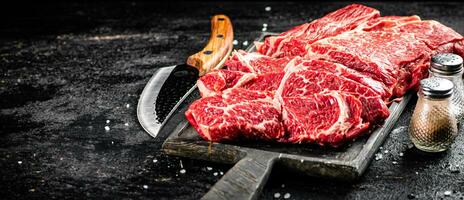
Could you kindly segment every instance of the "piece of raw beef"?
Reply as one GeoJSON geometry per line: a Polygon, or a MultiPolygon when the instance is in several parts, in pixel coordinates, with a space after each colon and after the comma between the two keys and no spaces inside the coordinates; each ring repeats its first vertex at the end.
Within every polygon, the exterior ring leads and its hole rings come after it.
{"type": "Polygon", "coordinates": [[[305,51],[306,45],[321,39],[334,36],[356,28],[357,26],[366,22],[371,19],[375,19],[381,15],[378,10],[358,4],[353,4],[337,10],[311,22],[297,26],[288,31],[282,33],[277,36],[272,36],[265,39],[264,43],[256,43],[257,51],[262,54],[274,57],[281,57],[290,56],[303,55],[305,54],[300,52],[305,51]]]}
{"type": "MultiPolygon", "coordinates": [[[[315,94],[320,94],[335,91],[345,95],[350,95],[360,100],[362,106],[361,106],[360,111],[365,122],[372,124],[378,124],[383,122],[389,115],[389,111],[386,103],[382,100],[381,96],[368,87],[360,83],[335,74],[324,68],[319,68],[316,66],[320,66],[319,60],[305,62],[288,68],[275,95],[279,102],[281,103],[283,98],[292,97],[300,97],[309,96],[315,94]]],[[[282,107],[285,111],[285,106],[282,107]]]]}
{"type": "Polygon", "coordinates": [[[189,107],[185,114],[187,119],[190,123],[198,132],[200,136],[206,140],[215,142],[235,140],[245,138],[254,140],[258,139],[270,141],[276,141],[282,139],[285,133],[281,118],[281,113],[280,108],[275,105],[272,94],[264,92],[249,90],[238,88],[234,88],[212,96],[202,98],[192,103],[189,107]]]}
{"type": "Polygon", "coordinates": [[[287,139],[284,142],[299,143],[317,143],[321,145],[326,145],[337,146],[343,142],[351,139],[363,133],[368,127],[368,123],[362,123],[361,112],[361,102],[356,98],[350,95],[345,95],[335,91],[322,94],[317,94],[299,97],[283,97],[281,103],[283,108],[282,112],[283,122],[288,133],[287,139]]]}

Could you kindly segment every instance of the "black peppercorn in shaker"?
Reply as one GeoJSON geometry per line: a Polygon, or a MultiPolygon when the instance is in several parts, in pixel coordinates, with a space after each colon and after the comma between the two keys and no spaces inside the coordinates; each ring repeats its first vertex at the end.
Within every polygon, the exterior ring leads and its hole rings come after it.
{"type": "Polygon", "coordinates": [[[454,85],[451,81],[441,78],[433,77],[425,79],[420,82],[421,88],[418,94],[418,99],[411,121],[409,129],[409,134],[412,141],[417,148],[423,151],[430,152],[439,152],[447,150],[455,140],[458,132],[456,119],[451,108],[451,98],[453,93],[454,85]]]}

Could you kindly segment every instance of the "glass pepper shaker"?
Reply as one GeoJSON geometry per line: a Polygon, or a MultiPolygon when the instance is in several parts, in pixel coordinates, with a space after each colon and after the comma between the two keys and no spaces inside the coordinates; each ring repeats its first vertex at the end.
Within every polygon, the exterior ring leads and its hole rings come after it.
{"type": "Polygon", "coordinates": [[[434,77],[433,77],[421,80],[420,85],[421,87],[418,93],[418,100],[409,127],[409,134],[412,141],[417,148],[423,151],[430,152],[441,152],[447,150],[454,141],[458,133],[457,122],[455,117],[451,109],[451,98],[453,93],[454,85],[450,80],[434,77]]]}
{"type": "Polygon", "coordinates": [[[455,86],[453,95],[451,98],[451,106],[454,113],[456,117],[458,122],[463,122],[464,118],[464,86],[462,76],[463,78],[463,58],[458,55],[449,53],[441,53],[433,56],[431,62],[429,70],[429,77],[436,77],[443,78],[453,82],[455,86]]]}

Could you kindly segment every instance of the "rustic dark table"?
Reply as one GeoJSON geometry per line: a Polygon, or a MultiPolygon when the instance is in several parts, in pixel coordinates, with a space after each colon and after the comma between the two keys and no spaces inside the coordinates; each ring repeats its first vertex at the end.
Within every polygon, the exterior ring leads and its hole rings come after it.
{"type": "MultiPolygon", "coordinates": [[[[229,15],[234,24],[236,38],[240,43],[235,48],[245,48],[244,41],[250,42],[260,34],[264,23],[268,24],[268,31],[282,31],[296,25],[319,17],[349,3],[344,2],[318,3],[223,3],[219,2],[162,4],[135,2],[102,2],[98,3],[63,3],[2,6],[0,30],[0,146],[0,199],[58,198],[159,199],[199,199],[231,166],[168,156],[159,151],[164,138],[151,138],[139,125],[136,116],[136,106],[139,95],[156,68],[183,62],[187,56],[200,49],[209,36],[209,19],[213,14],[222,13],[229,15]],[[272,10],[264,11],[268,5],[272,10]]],[[[280,194],[279,200],[290,195],[290,199],[373,199],[438,198],[464,199],[464,136],[460,135],[452,149],[442,154],[430,155],[421,153],[411,146],[407,133],[407,126],[415,102],[414,98],[363,177],[355,183],[342,183],[304,176],[281,167],[275,168],[262,194],[261,199],[272,199],[280,194]]],[[[425,19],[436,19],[464,34],[464,6],[460,3],[430,2],[397,2],[393,3],[365,3],[378,9],[385,15],[418,15],[425,19]]]]}

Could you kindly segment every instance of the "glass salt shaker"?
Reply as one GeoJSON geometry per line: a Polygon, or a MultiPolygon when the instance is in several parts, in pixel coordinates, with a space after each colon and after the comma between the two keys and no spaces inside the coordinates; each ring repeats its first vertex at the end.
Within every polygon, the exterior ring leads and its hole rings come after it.
{"type": "Polygon", "coordinates": [[[458,122],[464,122],[464,86],[462,76],[463,78],[463,58],[458,55],[449,53],[441,53],[433,56],[431,62],[429,70],[429,77],[437,77],[447,79],[453,82],[455,86],[453,95],[451,98],[451,106],[454,113],[456,117],[458,122]]]}
{"type": "Polygon", "coordinates": [[[434,77],[430,78],[424,79],[419,83],[421,87],[418,93],[418,100],[409,127],[409,134],[412,141],[417,148],[423,151],[430,152],[441,152],[447,150],[454,141],[458,133],[457,122],[455,117],[451,109],[451,98],[453,93],[454,85],[451,81],[441,78],[434,77]]]}

